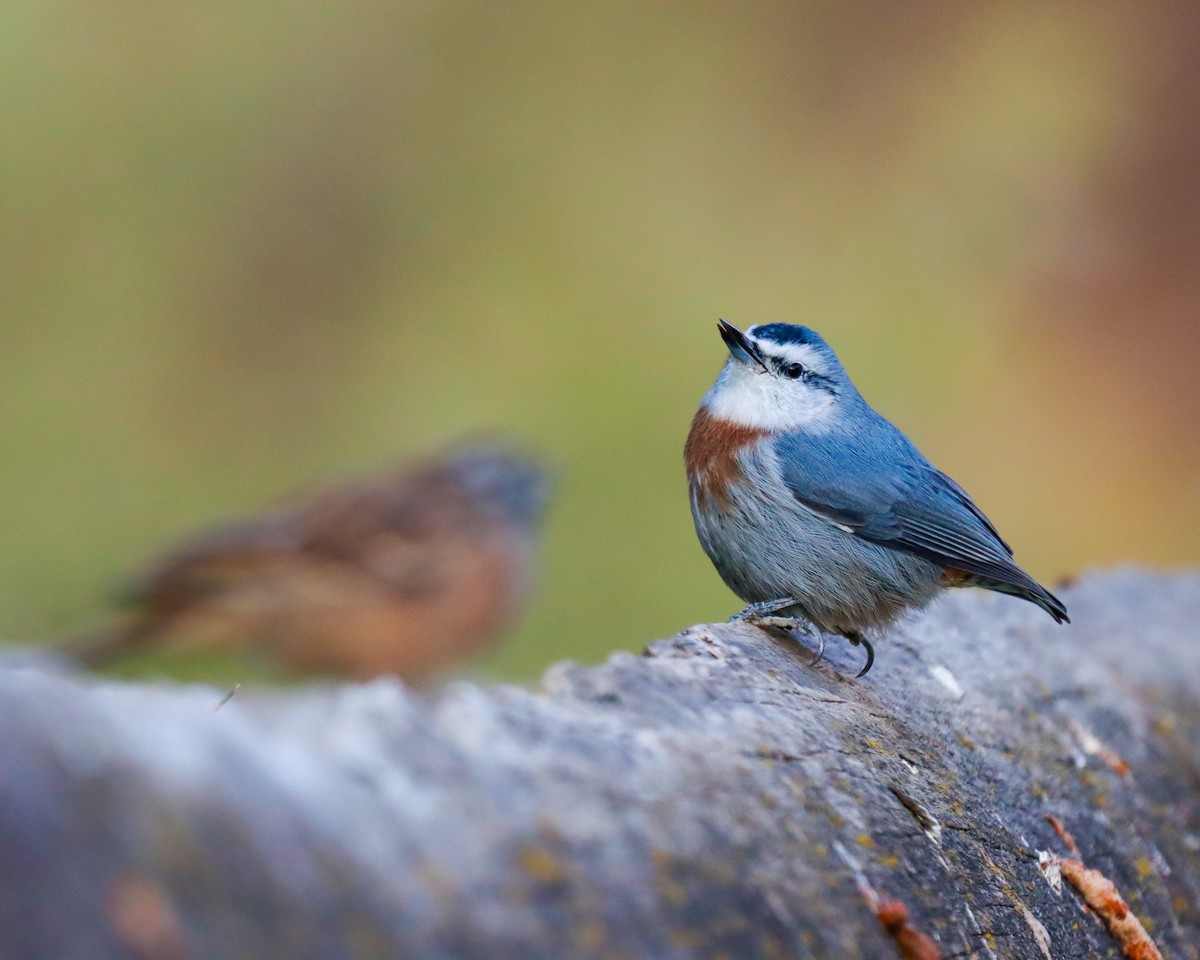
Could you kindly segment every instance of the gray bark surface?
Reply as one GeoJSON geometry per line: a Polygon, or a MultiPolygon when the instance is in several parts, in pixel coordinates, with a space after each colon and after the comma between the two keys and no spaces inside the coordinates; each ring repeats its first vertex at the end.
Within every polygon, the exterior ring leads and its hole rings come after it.
{"type": "Polygon", "coordinates": [[[1200,578],[1122,572],[1091,576],[1062,593],[1075,623],[1060,628],[1028,603],[973,591],[955,591],[878,643],[874,672],[855,682],[862,653],[831,637],[827,661],[813,668],[805,647],[741,624],[700,625],[597,667],[555,666],[536,690],[456,684],[427,699],[394,682],[237,695],[218,709],[221,690],[118,683],[30,668],[0,670],[0,955],[3,960],[139,958],[672,958],[917,957],[876,918],[874,895],[896,899],[946,958],[1120,957],[1123,947],[1067,883],[1056,891],[1051,856],[1069,852],[1045,816],[1056,815],[1074,836],[1083,862],[1115,885],[1165,957],[1200,956],[1200,578]]]}

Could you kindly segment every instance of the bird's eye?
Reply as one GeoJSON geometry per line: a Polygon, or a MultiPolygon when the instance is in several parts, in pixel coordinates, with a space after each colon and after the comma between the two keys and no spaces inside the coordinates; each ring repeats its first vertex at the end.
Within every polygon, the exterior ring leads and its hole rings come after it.
{"type": "Polygon", "coordinates": [[[802,364],[793,362],[784,367],[783,371],[784,375],[790,379],[799,379],[804,374],[804,368],[802,364]]]}

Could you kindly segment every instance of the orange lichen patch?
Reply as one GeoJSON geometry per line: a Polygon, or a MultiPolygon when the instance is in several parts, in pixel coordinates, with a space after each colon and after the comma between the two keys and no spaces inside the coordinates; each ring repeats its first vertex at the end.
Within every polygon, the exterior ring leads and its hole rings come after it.
{"type": "Polygon", "coordinates": [[[1118,754],[1105,746],[1100,755],[1102,760],[1112,771],[1120,776],[1125,777],[1130,774],[1130,768],[1128,762],[1118,754]]]}
{"type": "Polygon", "coordinates": [[[729,508],[729,489],[744,477],[737,456],[742,449],[766,435],[765,430],[740,425],[715,417],[702,406],[695,416],[685,446],[685,463],[690,485],[695,496],[702,501],[714,500],[721,509],[729,508]]]}
{"type": "Polygon", "coordinates": [[[834,851],[852,872],[856,887],[870,909],[874,913],[895,945],[902,960],[942,960],[943,956],[936,942],[925,934],[917,930],[909,923],[907,908],[900,901],[879,896],[866,877],[859,863],[841,843],[834,841],[834,851]]]}
{"type": "Polygon", "coordinates": [[[1105,744],[1081,723],[1069,717],[1067,722],[1085,754],[1097,757],[1112,771],[1122,777],[1129,777],[1130,769],[1128,762],[1109,746],[1105,744]]]}
{"type": "Polygon", "coordinates": [[[1083,864],[1078,846],[1061,821],[1051,813],[1045,817],[1072,855],[1066,859],[1049,855],[1049,860],[1067,882],[1083,899],[1086,904],[1105,924],[1109,932],[1122,948],[1124,954],[1132,960],[1162,960],[1162,955],[1142,924],[1129,908],[1114,884],[1099,871],[1088,868],[1083,864]]]}
{"type": "Polygon", "coordinates": [[[107,904],[107,917],[117,938],[132,957],[142,960],[185,960],[190,956],[180,919],[163,887],[151,877],[136,873],[127,873],[118,878],[111,888],[107,904]]]}
{"type": "Polygon", "coordinates": [[[1045,819],[1050,824],[1064,844],[1070,854],[1077,859],[1081,858],[1081,853],[1073,837],[1067,830],[1061,820],[1052,814],[1046,814],[1045,819]]]}
{"type": "Polygon", "coordinates": [[[962,570],[954,568],[945,568],[940,577],[942,585],[949,587],[964,587],[972,585],[975,579],[974,575],[962,570]]]}
{"type": "Polygon", "coordinates": [[[899,955],[904,960],[942,960],[943,955],[937,943],[929,936],[913,927],[909,921],[907,908],[900,901],[886,898],[880,900],[876,907],[876,915],[882,925],[895,944],[899,955]]]}
{"type": "Polygon", "coordinates": [[[1086,868],[1080,860],[1069,858],[1060,861],[1062,875],[1106,925],[1110,933],[1122,948],[1124,954],[1132,960],[1162,960],[1162,955],[1139,920],[1130,909],[1113,883],[1099,871],[1086,868]]]}

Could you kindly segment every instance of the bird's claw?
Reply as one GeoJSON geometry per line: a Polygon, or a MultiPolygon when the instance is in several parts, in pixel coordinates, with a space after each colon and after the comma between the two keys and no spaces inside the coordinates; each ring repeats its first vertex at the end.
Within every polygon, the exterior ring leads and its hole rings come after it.
{"type": "Polygon", "coordinates": [[[862,645],[865,649],[867,659],[864,666],[855,677],[855,679],[861,678],[872,668],[874,661],[874,652],[872,644],[863,636],[857,634],[853,635],[847,635],[847,639],[855,646],[862,645]]]}

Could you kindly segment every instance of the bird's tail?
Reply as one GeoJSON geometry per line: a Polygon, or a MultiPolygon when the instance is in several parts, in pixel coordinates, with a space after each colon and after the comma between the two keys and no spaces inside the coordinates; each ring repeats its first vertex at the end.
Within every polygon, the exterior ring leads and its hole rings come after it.
{"type": "Polygon", "coordinates": [[[63,645],[63,652],[88,668],[94,669],[137,650],[150,640],[155,632],[151,617],[127,615],[116,618],[96,628],[69,638],[63,645]]]}
{"type": "Polygon", "coordinates": [[[1065,604],[1042,586],[1031,579],[1027,583],[1017,584],[983,578],[977,581],[978,586],[998,592],[1021,598],[1037,605],[1047,612],[1058,623],[1071,623],[1065,604]]]}

